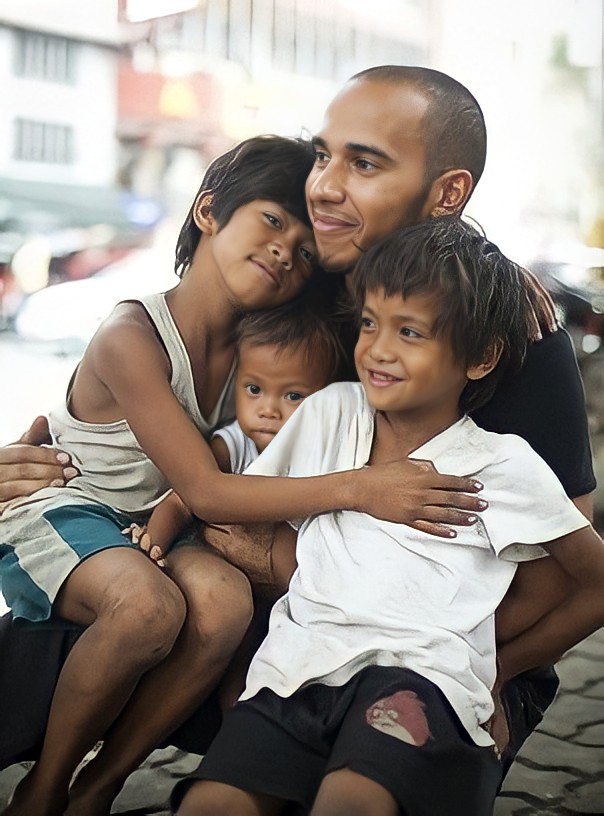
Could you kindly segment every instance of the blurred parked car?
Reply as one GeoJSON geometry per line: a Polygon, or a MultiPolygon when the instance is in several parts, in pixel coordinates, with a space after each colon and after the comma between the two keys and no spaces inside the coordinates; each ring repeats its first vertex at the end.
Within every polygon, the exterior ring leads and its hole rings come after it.
{"type": "Polygon", "coordinates": [[[155,249],[133,250],[127,257],[109,265],[90,278],[56,284],[29,295],[18,310],[15,320],[15,329],[19,336],[26,340],[49,342],[56,344],[58,352],[62,349],[71,352],[84,348],[100,324],[117,302],[172,288],[177,281],[172,268],[163,255],[155,249]]]}
{"type": "Polygon", "coordinates": [[[568,260],[558,260],[553,253],[536,259],[528,265],[550,293],[557,306],[560,319],[572,337],[579,360],[596,351],[604,344],[604,249],[582,247],[583,251],[575,258],[568,260]]]}

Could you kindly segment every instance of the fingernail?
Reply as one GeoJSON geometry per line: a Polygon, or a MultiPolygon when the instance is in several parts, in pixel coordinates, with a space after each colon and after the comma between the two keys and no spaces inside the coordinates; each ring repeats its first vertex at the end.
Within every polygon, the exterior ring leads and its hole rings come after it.
{"type": "Polygon", "coordinates": [[[457,535],[456,531],[452,530],[449,530],[447,533],[448,537],[453,538],[457,536],[457,535]]]}
{"type": "Polygon", "coordinates": [[[60,487],[64,486],[64,481],[61,479],[53,479],[55,480],[51,481],[50,486],[55,487],[60,487]]]}
{"type": "Polygon", "coordinates": [[[474,487],[478,490],[482,490],[484,486],[482,483],[476,480],[473,483],[474,487]]]}
{"type": "Polygon", "coordinates": [[[56,457],[58,462],[61,464],[68,464],[70,459],[69,458],[68,454],[67,454],[63,452],[58,452],[56,457]]]}
{"type": "Polygon", "coordinates": [[[468,515],[470,516],[467,516],[467,522],[468,524],[472,524],[476,522],[477,520],[477,516],[472,515],[468,515]]]}
{"type": "Polygon", "coordinates": [[[78,470],[73,467],[67,467],[69,468],[65,468],[63,472],[66,479],[70,479],[76,477],[78,474],[78,470]]]}
{"type": "Polygon", "coordinates": [[[488,502],[484,500],[479,500],[477,503],[481,510],[487,507],[488,507],[488,502]]]}

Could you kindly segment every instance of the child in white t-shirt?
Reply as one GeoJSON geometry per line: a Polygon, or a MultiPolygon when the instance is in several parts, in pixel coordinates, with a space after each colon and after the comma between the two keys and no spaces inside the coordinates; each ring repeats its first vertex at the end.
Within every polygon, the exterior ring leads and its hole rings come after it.
{"type": "MultiPolygon", "coordinates": [[[[295,300],[278,308],[251,313],[242,318],[236,330],[237,366],[234,389],[236,421],[214,432],[209,445],[222,472],[241,474],[262,453],[288,419],[307,397],[335,380],[343,356],[338,330],[338,321],[319,288],[312,287],[295,300]]],[[[295,543],[272,542],[272,536],[267,538],[266,547],[251,548],[222,543],[219,549],[226,558],[244,571],[255,585],[286,586],[295,566],[295,543]]],[[[154,510],[146,526],[131,525],[129,530],[134,540],[162,565],[164,555],[193,517],[190,510],[173,491],[154,510]]]]}
{"type": "Polygon", "coordinates": [[[517,673],[552,661],[604,622],[604,548],[599,537],[569,499],[548,465],[518,436],[493,434],[480,429],[466,413],[488,399],[503,376],[521,363],[525,350],[538,333],[527,274],[462,220],[448,217],[426,221],[390,237],[364,254],[353,277],[361,330],[354,357],[361,383],[335,383],[308,399],[248,473],[300,477],[375,465],[405,456],[433,461],[438,471],[472,476],[488,486],[488,506],[474,525],[460,529],[454,540],[350,511],[320,514],[306,519],[299,528],[296,570],[287,593],[273,606],[268,635],[251,663],[243,696],[231,711],[196,774],[202,781],[189,781],[174,793],[178,816],[277,814],[294,802],[306,813],[396,816],[489,816],[500,783],[501,719],[498,688],[517,673]],[[553,611],[543,609],[536,591],[533,617],[527,629],[499,645],[497,665],[494,612],[509,586],[518,562],[550,555],[571,578],[576,589],[553,611]]]}

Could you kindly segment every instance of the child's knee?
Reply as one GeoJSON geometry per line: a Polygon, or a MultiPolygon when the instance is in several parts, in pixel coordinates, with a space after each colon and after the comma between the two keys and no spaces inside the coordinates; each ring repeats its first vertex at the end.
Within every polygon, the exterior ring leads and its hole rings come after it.
{"type": "Polygon", "coordinates": [[[182,628],[187,612],[185,599],[176,585],[164,575],[160,582],[152,582],[152,586],[143,581],[134,585],[116,586],[104,612],[104,620],[110,627],[114,636],[127,642],[131,654],[148,655],[161,658],[170,652],[182,628]]]}
{"type": "Polygon", "coordinates": [[[380,784],[347,768],[343,768],[329,774],[324,778],[311,811],[311,816],[398,816],[399,808],[393,796],[380,784]]]}
{"type": "Polygon", "coordinates": [[[225,785],[209,781],[197,781],[191,785],[175,812],[175,816],[224,816],[228,814],[232,816],[245,816],[258,813],[249,809],[251,804],[248,800],[249,796],[242,791],[225,785]]]}
{"type": "Polygon", "coordinates": [[[231,642],[236,646],[244,635],[251,621],[253,613],[253,600],[250,584],[245,575],[236,568],[225,562],[219,562],[213,571],[210,581],[205,580],[201,586],[188,586],[186,594],[190,620],[197,632],[200,639],[208,643],[231,642]]]}

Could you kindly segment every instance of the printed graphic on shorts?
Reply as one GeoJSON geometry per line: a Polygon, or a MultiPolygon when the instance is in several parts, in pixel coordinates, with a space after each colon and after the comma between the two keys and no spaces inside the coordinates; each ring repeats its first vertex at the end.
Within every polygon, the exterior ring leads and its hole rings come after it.
{"type": "Polygon", "coordinates": [[[416,746],[423,746],[431,736],[429,726],[424,711],[425,706],[414,691],[404,690],[375,702],[366,712],[366,721],[368,725],[384,733],[394,737],[408,744],[416,746]]]}

